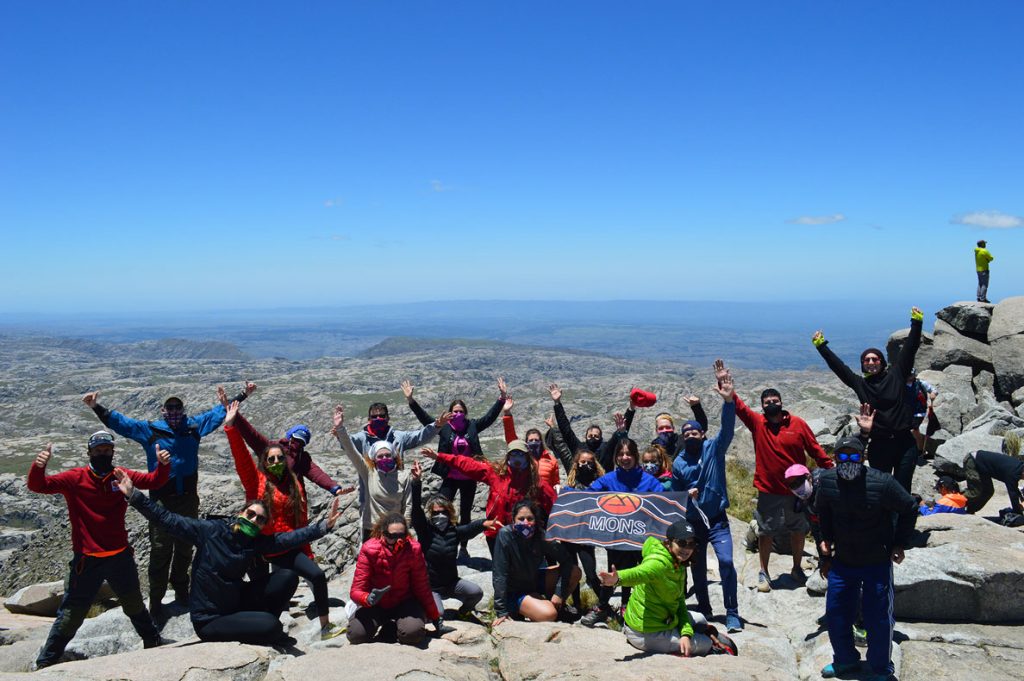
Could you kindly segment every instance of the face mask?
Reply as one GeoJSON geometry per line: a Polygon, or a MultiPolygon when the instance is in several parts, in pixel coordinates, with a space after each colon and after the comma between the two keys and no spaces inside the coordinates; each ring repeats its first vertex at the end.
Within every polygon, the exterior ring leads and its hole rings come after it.
{"type": "Polygon", "coordinates": [[[456,431],[461,432],[465,430],[466,426],[466,415],[462,412],[454,412],[448,424],[456,431]]]}
{"type": "Polygon", "coordinates": [[[529,525],[525,523],[515,523],[513,527],[516,532],[521,536],[526,539],[532,538],[535,529],[533,525],[529,525]]]}
{"type": "Polygon", "coordinates": [[[660,465],[656,462],[646,462],[642,464],[643,470],[652,475],[658,475],[660,472],[660,465]]]}
{"type": "Polygon", "coordinates": [[[247,537],[254,538],[260,534],[260,527],[243,516],[237,517],[235,526],[236,530],[247,537]]]}
{"type": "Polygon", "coordinates": [[[90,456],[90,468],[99,476],[104,477],[114,471],[112,463],[113,455],[110,456],[90,456]]]}
{"type": "Polygon", "coordinates": [[[388,473],[396,469],[396,459],[388,457],[386,458],[379,458],[375,460],[376,469],[383,473],[388,473]]]}
{"type": "Polygon", "coordinates": [[[165,421],[172,430],[177,430],[186,418],[184,411],[175,411],[173,412],[164,412],[165,421]]]}
{"type": "Polygon", "coordinates": [[[763,411],[766,416],[773,417],[781,414],[782,410],[782,405],[778,403],[770,403],[763,406],[763,411]]]}
{"type": "Polygon", "coordinates": [[[371,434],[378,438],[382,438],[386,437],[389,427],[387,419],[376,417],[370,420],[369,427],[371,434]]]}
{"type": "Polygon", "coordinates": [[[666,431],[658,434],[653,444],[657,444],[663,447],[670,455],[674,454],[678,436],[676,432],[666,431]]]}
{"type": "Polygon", "coordinates": [[[586,445],[592,453],[596,453],[602,444],[603,438],[599,437],[588,437],[586,440],[586,445]]]}
{"type": "Polygon", "coordinates": [[[855,480],[863,474],[863,463],[848,461],[846,462],[841,462],[836,465],[837,470],[837,474],[842,480],[851,481],[855,480]]]}
{"type": "Polygon", "coordinates": [[[446,514],[438,514],[431,517],[430,521],[432,525],[438,532],[443,533],[449,528],[450,521],[446,514]]]}
{"type": "Polygon", "coordinates": [[[806,501],[811,495],[813,491],[813,487],[811,481],[805,480],[801,486],[791,491],[799,498],[806,501]]]}
{"type": "Polygon", "coordinates": [[[285,465],[282,461],[277,463],[271,464],[266,465],[266,470],[277,478],[281,477],[285,467],[285,465]]]}
{"type": "Polygon", "coordinates": [[[521,453],[509,454],[507,461],[508,466],[516,470],[523,470],[529,465],[525,455],[521,453]]]}
{"type": "Polygon", "coordinates": [[[689,438],[684,441],[684,449],[687,454],[692,456],[701,453],[703,443],[701,438],[689,438]]]}
{"type": "Polygon", "coordinates": [[[539,458],[541,454],[542,448],[542,443],[539,441],[532,441],[526,443],[530,454],[535,458],[539,458]]]}

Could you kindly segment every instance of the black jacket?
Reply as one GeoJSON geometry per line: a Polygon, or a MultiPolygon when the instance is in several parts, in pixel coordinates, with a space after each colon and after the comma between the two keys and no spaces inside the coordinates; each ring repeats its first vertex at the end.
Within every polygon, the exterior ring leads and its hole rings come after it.
{"type": "MultiPolygon", "coordinates": [[[[492,425],[500,415],[504,401],[499,398],[491,408],[479,419],[466,419],[466,430],[462,435],[467,440],[473,456],[482,458],[483,454],[479,439],[479,433],[492,425]]],[[[453,453],[453,444],[455,436],[455,432],[449,423],[444,425],[438,433],[438,452],[447,453],[453,453]]],[[[409,406],[418,420],[424,425],[436,422],[436,418],[432,417],[414,399],[409,402],[409,406]]],[[[431,469],[433,473],[444,478],[448,472],[447,466],[435,461],[431,469]]]]}
{"type": "Polygon", "coordinates": [[[322,522],[290,532],[251,538],[232,530],[232,522],[224,520],[204,520],[181,516],[167,510],[136,490],[128,502],[148,519],[158,524],[171,535],[189,541],[197,547],[192,566],[189,608],[193,624],[199,626],[217,617],[238,612],[243,577],[249,572],[254,560],[265,554],[279,553],[301,546],[321,537],[326,533],[326,523],[322,522]]]}
{"type": "Polygon", "coordinates": [[[892,364],[878,374],[866,377],[860,371],[854,372],[829,349],[827,342],[816,348],[829,367],[843,383],[854,390],[860,402],[870,404],[875,410],[872,438],[882,435],[889,436],[894,433],[905,432],[912,428],[914,407],[905,400],[906,383],[914,364],[914,359],[921,341],[922,321],[912,321],[909,334],[892,364]]]}
{"type": "Polygon", "coordinates": [[[437,591],[454,586],[459,579],[457,564],[459,545],[474,537],[484,530],[484,520],[480,519],[464,525],[450,524],[443,534],[432,525],[423,510],[422,493],[422,484],[418,481],[414,481],[412,491],[412,505],[411,514],[412,524],[426,561],[431,589],[437,591]]]}
{"type": "Polygon", "coordinates": [[[839,478],[835,468],[821,471],[814,502],[817,511],[823,540],[834,545],[834,557],[845,565],[861,567],[888,562],[895,547],[906,547],[918,516],[917,502],[891,475],[864,465],[865,474],[852,482],[839,478]]]}
{"type": "MultiPolygon", "coordinates": [[[[567,472],[570,470],[576,453],[579,449],[589,449],[585,443],[579,439],[572,429],[570,421],[561,402],[554,402],[554,411],[558,430],[566,447],[565,450],[557,451],[567,472]]],[[[603,441],[596,452],[593,452],[597,460],[606,471],[614,470],[614,451],[620,440],[627,437],[636,410],[628,409],[625,414],[626,422],[624,430],[614,432],[611,438],[603,441]]]]}
{"type": "Polygon", "coordinates": [[[1000,481],[1005,484],[1012,506],[1016,510],[1021,508],[1021,495],[1019,487],[1021,476],[1024,471],[1024,459],[990,451],[980,450],[975,453],[975,466],[978,473],[1000,481]]]}
{"type": "Polygon", "coordinates": [[[560,596],[564,601],[568,596],[568,588],[572,573],[573,563],[566,558],[564,550],[557,543],[546,541],[540,528],[531,539],[525,539],[510,525],[501,528],[497,533],[492,562],[492,577],[494,592],[494,607],[496,617],[508,616],[514,604],[512,598],[541,592],[542,588],[538,583],[542,562],[546,559],[549,566],[558,565],[560,569],[560,596]]]}

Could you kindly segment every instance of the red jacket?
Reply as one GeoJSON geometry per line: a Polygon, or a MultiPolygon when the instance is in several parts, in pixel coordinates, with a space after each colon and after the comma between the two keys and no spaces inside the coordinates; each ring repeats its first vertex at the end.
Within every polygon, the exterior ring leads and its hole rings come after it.
{"type": "MultiPolygon", "coordinates": [[[[490,463],[479,461],[470,457],[441,453],[437,453],[437,460],[451,468],[459,470],[472,479],[486,483],[491,490],[486,504],[486,518],[499,521],[501,526],[511,523],[511,512],[514,505],[524,497],[529,485],[529,473],[525,471],[520,472],[510,469],[500,476],[490,463]]],[[[555,492],[549,484],[541,480],[539,484],[539,498],[535,499],[545,518],[549,515],[556,496],[555,492]]],[[[500,525],[485,530],[485,536],[492,537],[499,531],[500,525]]]]}
{"type": "Polygon", "coordinates": [[[367,598],[372,590],[390,585],[391,589],[383,595],[376,606],[383,608],[393,608],[412,598],[417,599],[423,608],[428,620],[433,621],[440,617],[431,592],[426,563],[419,543],[410,539],[403,540],[393,548],[387,546],[385,541],[373,537],[363,544],[358,555],[355,573],[349,595],[360,606],[369,607],[367,598]]]}
{"type": "MultiPolygon", "coordinates": [[[[552,454],[543,447],[543,439],[542,442],[542,453],[537,461],[539,478],[551,486],[554,487],[560,484],[559,462],[552,454]]],[[[510,443],[514,440],[519,439],[516,433],[513,417],[509,413],[503,417],[503,426],[506,443],[510,443]]]]}
{"type": "MultiPolygon", "coordinates": [[[[32,463],[27,478],[27,486],[31,491],[46,494],[63,494],[67,505],[72,536],[72,547],[75,554],[99,555],[116,553],[128,547],[128,536],[125,524],[127,504],[126,498],[117,487],[113,473],[101,478],[88,467],[78,467],[52,475],[46,475],[45,469],[37,466],[32,463]]],[[[158,465],[155,471],[148,473],[124,470],[138,489],[157,489],[166,484],[170,475],[170,465],[158,465]]]]}
{"type": "MultiPolygon", "coordinates": [[[[285,453],[287,464],[304,485],[304,479],[308,479],[332,494],[340,487],[328,474],[321,469],[306,451],[304,447],[297,447],[293,445],[292,440],[283,438],[276,441],[285,453]]],[[[246,420],[242,414],[237,414],[233,425],[240,433],[252,450],[258,453],[273,443],[257,430],[246,420]]]]}
{"type": "Polygon", "coordinates": [[[755,458],[754,487],[764,493],[789,496],[791,492],[785,483],[784,475],[787,468],[794,464],[806,465],[806,456],[810,455],[820,468],[832,468],[834,464],[817,441],[805,420],[786,411],[782,411],[782,422],[776,427],[769,424],[764,414],[752,410],[736,395],[736,414],[753,435],[755,458]]]}
{"type": "MultiPolygon", "coordinates": [[[[224,430],[229,442],[236,469],[248,500],[263,499],[267,483],[266,474],[257,467],[253,458],[250,454],[239,430],[231,426],[225,426],[224,430]]],[[[308,525],[306,497],[304,490],[300,485],[299,492],[300,507],[298,523],[296,519],[290,496],[275,486],[272,499],[271,519],[261,530],[262,535],[271,535],[281,532],[288,532],[308,525]]],[[[312,557],[311,549],[308,544],[302,547],[303,552],[312,557]]]]}

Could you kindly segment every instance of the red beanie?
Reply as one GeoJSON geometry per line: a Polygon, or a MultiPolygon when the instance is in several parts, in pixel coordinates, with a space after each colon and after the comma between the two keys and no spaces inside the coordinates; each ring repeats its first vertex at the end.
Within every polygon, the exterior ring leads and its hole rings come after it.
{"type": "Polygon", "coordinates": [[[633,388],[630,394],[630,400],[639,407],[650,407],[656,404],[657,398],[654,393],[642,390],[638,388],[633,388]]]}

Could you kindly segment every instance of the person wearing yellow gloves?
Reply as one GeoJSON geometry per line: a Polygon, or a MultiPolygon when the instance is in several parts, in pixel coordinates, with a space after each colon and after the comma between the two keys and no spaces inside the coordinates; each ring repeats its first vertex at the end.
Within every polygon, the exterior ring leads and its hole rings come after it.
{"type": "Polygon", "coordinates": [[[910,332],[892,364],[888,365],[883,351],[877,348],[868,348],[860,355],[861,373],[853,372],[828,346],[828,342],[820,330],[813,335],[812,342],[829,367],[843,383],[853,390],[861,404],[869,404],[874,410],[874,422],[869,441],[867,453],[870,466],[892,474],[905,490],[910,491],[919,450],[912,433],[913,409],[903,398],[906,382],[914,366],[914,359],[921,341],[923,313],[918,307],[912,307],[910,332]]]}
{"type": "Polygon", "coordinates": [[[974,251],[978,281],[977,296],[977,302],[989,303],[990,302],[987,298],[987,291],[989,283],[989,264],[994,258],[987,249],[987,244],[985,240],[979,240],[974,251]]]}

